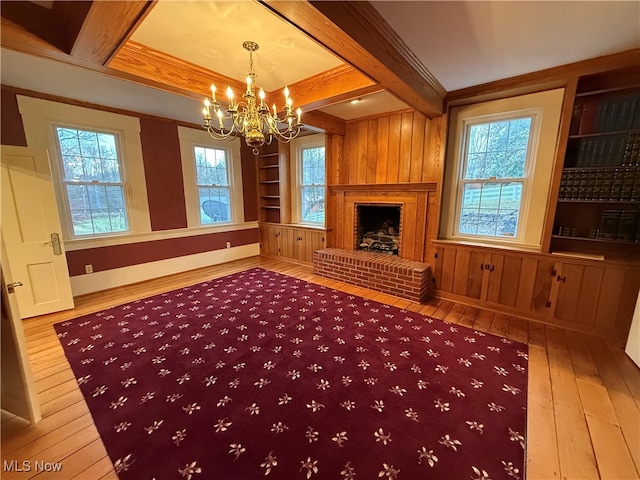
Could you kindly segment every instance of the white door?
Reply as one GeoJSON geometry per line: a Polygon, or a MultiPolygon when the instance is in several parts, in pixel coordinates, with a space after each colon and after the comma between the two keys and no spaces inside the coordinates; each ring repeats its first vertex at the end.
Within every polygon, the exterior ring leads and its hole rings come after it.
{"type": "Polygon", "coordinates": [[[2,146],[1,177],[1,231],[9,265],[14,281],[23,285],[15,289],[15,293],[21,318],[25,318],[72,308],[74,307],[67,264],[61,239],[61,228],[46,150],[22,147],[2,146]]]}
{"type": "Polygon", "coordinates": [[[4,243],[0,241],[2,269],[0,276],[2,282],[0,286],[1,300],[1,323],[0,338],[1,364],[0,362],[2,380],[1,385],[0,401],[3,410],[19,416],[35,424],[41,419],[41,415],[28,356],[26,342],[23,328],[15,298],[14,283],[8,265],[4,243]]]}

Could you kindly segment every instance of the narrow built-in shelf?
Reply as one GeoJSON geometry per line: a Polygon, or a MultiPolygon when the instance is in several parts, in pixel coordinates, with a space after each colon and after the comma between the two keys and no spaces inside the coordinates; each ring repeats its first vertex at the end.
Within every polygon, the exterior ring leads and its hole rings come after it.
{"type": "Polygon", "coordinates": [[[275,152],[271,153],[268,153],[257,155],[257,158],[261,158],[277,156],[279,155],[279,152],[275,152]]]}
{"type": "Polygon", "coordinates": [[[592,137],[606,136],[621,135],[632,133],[636,133],[640,132],[638,129],[633,129],[629,130],[609,131],[592,133],[582,134],[575,134],[569,135],[569,139],[576,139],[592,137]]]}
{"type": "Polygon", "coordinates": [[[261,195],[260,198],[271,199],[278,199],[281,197],[278,195],[261,195]]]}
{"type": "Polygon", "coordinates": [[[263,166],[259,166],[260,169],[266,169],[279,168],[279,165],[265,165],[263,166]]]}
{"type": "Polygon", "coordinates": [[[629,85],[619,86],[608,88],[596,90],[580,92],[576,93],[575,96],[576,98],[581,97],[593,96],[608,93],[629,90],[640,87],[640,84],[629,85]]]}
{"type": "Polygon", "coordinates": [[[552,235],[552,238],[556,239],[567,240],[575,240],[579,241],[599,243],[616,244],[636,245],[640,245],[640,243],[633,241],[628,241],[608,239],[598,239],[590,238],[586,237],[572,236],[552,235]]]}
{"type": "Polygon", "coordinates": [[[562,169],[567,172],[574,171],[578,171],[591,170],[589,171],[603,170],[607,171],[609,170],[614,171],[612,170],[626,169],[631,168],[640,169],[640,165],[621,165],[617,166],[594,166],[572,167],[566,167],[562,169]]]}
{"type": "Polygon", "coordinates": [[[561,203],[579,203],[608,204],[619,204],[640,205],[640,200],[613,200],[601,199],[595,200],[575,199],[559,199],[558,202],[561,203]]]}
{"type": "Polygon", "coordinates": [[[266,184],[275,184],[279,183],[279,180],[264,180],[266,181],[262,181],[259,183],[266,184]]]}
{"type": "Polygon", "coordinates": [[[259,207],[265,209],[280,209],[280,206],[273,206],[267,205],[263,205],[259,207]]]}

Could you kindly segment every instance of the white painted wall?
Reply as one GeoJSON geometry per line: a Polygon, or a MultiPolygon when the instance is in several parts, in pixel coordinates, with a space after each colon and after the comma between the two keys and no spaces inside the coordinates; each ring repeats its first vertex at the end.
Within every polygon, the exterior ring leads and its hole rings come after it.
{"type": "Polygon", "coordinates": [[[640,292],[638,298],[636,305],[626,346],[625,351],[630,358],[640,367],[640,292]]]}

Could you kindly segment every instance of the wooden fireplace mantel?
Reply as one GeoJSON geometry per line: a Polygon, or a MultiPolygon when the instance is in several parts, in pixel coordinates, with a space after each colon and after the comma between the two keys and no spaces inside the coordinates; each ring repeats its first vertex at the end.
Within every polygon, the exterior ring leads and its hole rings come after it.
{"type": "Polygon", "coordinates": [[[428,210],[435,202],[437,182],[424,183],[357,184],[336,184],[328,186],[329,196],[327,219],[331,222],[327,225],[333,231],[328,235],[330,247],[349,250],[354,250],[355,236],[355,213],[358,204],[390,204],[402,206],[401,224],[400,228],[401,238],[399,256],[403,259],[419,262],[424,262],[427,257],[427,233],[429,226],[428,210]]]}
{"type": "Polygon", "coordinates": [[[328,185],[329,192],[415,192],[436,191],[437,187],[437,182],[429,182],[427,183],[402,183],[368,184],[338,184],[328,185]]]}

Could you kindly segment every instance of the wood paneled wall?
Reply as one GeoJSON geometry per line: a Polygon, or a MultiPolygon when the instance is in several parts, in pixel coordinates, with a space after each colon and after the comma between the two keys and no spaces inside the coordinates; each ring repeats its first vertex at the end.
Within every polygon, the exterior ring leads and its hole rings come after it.
{"type": "MultiPolygon", "coordinates": [[[[415,219],[418,230],[410,233],[421,240],[416,243],[424,247],[417,249],[404,250],[403,258],[432,263],[435,250],[430,241],[436,239],[440,212],[440,190],[444,161],[444,145],[446,134],[446,115],[431,120],[415,110],[407,110],[358,119],[347,122],[345,135],[332,135],[327,137],[327,183],[341,191],[340,185],[361,185],[366,189],[380,192],[380,185],[387,185],[389,192],[407,191],[414,190],[417,184],[435,184],[435,191],[430,186],[426,208],[426,218],[415,219]]],[[[352,242],[344,239],[345,235],[352,235],[353,225],[340,220],[353,217],[353,212],[343,212],[338,209],[353,208],[353,203],[339,202],[336,195],[327,195],[327,247],[351,248],[352,242]]]]}
{"type": "Polygon", "coordinates": [[[367,184],[440,182],[443,162],[441,153],[443,116],[431,120],[413,109],[384,115],[360,119],[347,122],[346,133],[344,139],[343,151],[338,166],[338,176],[335,183],[342,184],[367,184]]]}

